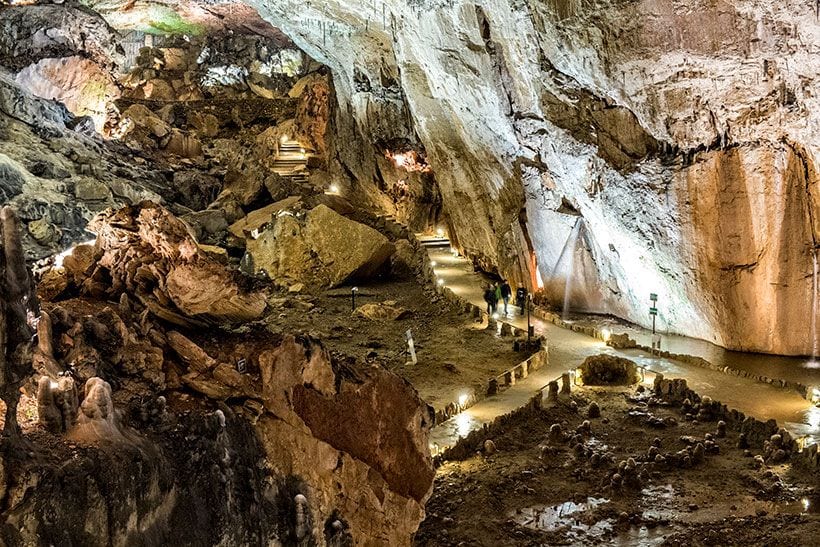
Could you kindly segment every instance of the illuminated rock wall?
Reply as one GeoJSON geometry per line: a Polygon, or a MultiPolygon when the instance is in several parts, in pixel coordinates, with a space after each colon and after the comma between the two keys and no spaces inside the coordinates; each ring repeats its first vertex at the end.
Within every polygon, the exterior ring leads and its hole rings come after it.
{"type": "MultiPolygon", "coordinates": [[[[573,308],[613,313],[646,325],[649,291],[660,293],[660,328],[705,338],[729,347],[792,354],[811,354],[813,251],[820,233],[817,180],[818,102],[812,91],[819,74],[816,56],[820,35],[812,5],[791,0],[774,4],[753,0],[720,1],[504,0],[483,5],[459,1],[359,2],[336,0],[320,3],[253,1],[261,15],[283,30],[303,49],[332,68],[341,105],[336,117],[356,120],[344,130],[365,142],[415,131],[426,149],[457,244],[484,264],[517,281],[535,284],[532,251],[551,300],[563,302],[568,265],[559,261],[579,214],[583,216],[569,296],[573,308]]],[[[352,153],[338,156],[355,175],[368,174],[352,153]]]]}

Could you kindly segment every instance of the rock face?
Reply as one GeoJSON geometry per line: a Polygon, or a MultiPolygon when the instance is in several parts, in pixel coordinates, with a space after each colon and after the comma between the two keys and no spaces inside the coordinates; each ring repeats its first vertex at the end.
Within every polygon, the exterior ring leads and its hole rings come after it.
{"type": "MultiPolygon", "coordinates": [[[[122,388],[113,392],[109,381],[89,376],[79,397],[71,378],[40,379],[38,393],[39,418],[49,430],[83,447],[57,466],[34,458],[15,462],[16,473],[39,477],[37,484],[12,483],[0,537],[10,545],[59,540],[95,545],[128,544],[149,532],[158,543],[184,543],[194,536],[200,544],[346,545],[351,544],[407,545],[424,515],[423,505],[430,494],[434,473],[426,437],[433,415],[409,384],[386,370],[336,360],[316,341],[288,336],[277,340],[260,331],[247,338],[218,339],[189,332],[168,331],[126,304],[116,312],[95,301],[73,299],[49,305],[57,320],[54,333],[63,366],[76,363],[76,354],[64,353],[65,345],[83,346],[75,327],[69,328],[75,313],[85,314],[98,338],[108,326],[98,321],[103,315],[126,332],[141,328],[165,358],[161,363],[169,378],[180,373],[183,385],[198,396],[179,409],[180,393],[171,379],[166,396],[142,385],[138,374],[130,377],[119,368],[107,366],[111,355],[126,349],[127,339],[95,339],[97,368],[122,388]],[[216,412],[202,412],[208,401],[224,401],[216,412]],[[233,365],[241,355],[248,369],[241,373],[233,365]],[[140,468],[138,485],[127,480],[140,468]],[[207,340],[203,347],[192,339],[207,340]]],[[[87,369],[78,366],[75,373],[81,377],[87,369]]],[[[51,451],[60,440],[51,439],[51,451]]]]}
{"type": "Polygon", "coordinates": [[[55,457],[31,458],[32,451],[13,451],[1,469],[14,469],[13,476],[0,487],[4,509],[0,517],[0,539],[4,544],[65,543],[91,545],[129,544],[151,538],[152,543],[315,545],[408,545],[422,518],[434,475],[427,437],[434,416],[409,383],[384,369],[329,353],[319,342],[303,335],[272,335],[257,322],[236,330],[201,327],[211,322],[256,318],[259,293],[246,289],[226,266],[202,254],[183,223],[158,205],[145,203],[98,215],[91,227],[97,232],[97,243],[77,246],[39,289],[49,293],[37,327],[36,376],[26,369],[19,382],[27,392],[36,388],[39,419],[44,428],[29,447],[55,457]],[[56,275],[60,290],[48,290],[56,275]],[[180,278],[192,284],[179,289],[180,278]]]}
{"type": "Polygon", "coordinates": [[[69,57],[80,54],[103,66],[107,66],[122,61],[122,56],[117,47],[116,33],[100,16],[87,10],[57,5],[16,6],[0,12],[0,65],[18,70],[43,59],[69,57]]]}
{"type": "Polygon", "coordinates": [[[280,214],[274,223],[257,238],[248,240],[247,247],[254,270],[263,269],[273,278],[292,280],[321,286],[337,286],[349,280],[366,278],[376,273],[393,253],[394,247],[384,235],[369,227],[346,218],[325,205],[320,205],[307,212],[303,221],[292,214],[280,214]]]}
{"type": "MultiPolygon", "coordinates": [[[[572,308],[613,313],[645,325],[648,292],[659,293],[660,328],[696,336],[733,348],[793,354],[811,354],[817,327],[812,325],[814,259],[820,235],[816,136],[818,103],[811,89],[818,78],[815,45],[819,38],[812,5],[791,0],[774,6],[757,0],[730,2],[644,0],[636,3],[564,2],[427,3],[387,1],[382,14],[359,2],[336,0],[294,11],[276,2],[253,0],[264,17],[287,32],[306,51],[332,68],[341,112],[356,119],[353,128],[338,114],[335,127],[342,142],[386,142],[417,133],[434,170],[451,233],[460,247],[484,265],[535,289],[539,283],[536,270],[557,303],[569,291],[572,308]],[[567,251],[579,214],[583,218],[584,236],[567,251]]],[[[336,157],[356,174],[366,172],[368,163],[341,150],[336,157]]]]}

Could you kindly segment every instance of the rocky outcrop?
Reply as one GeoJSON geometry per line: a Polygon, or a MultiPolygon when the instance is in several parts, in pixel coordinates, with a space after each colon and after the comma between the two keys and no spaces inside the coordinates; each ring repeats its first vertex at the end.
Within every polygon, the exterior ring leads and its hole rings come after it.
{"type": "Polygon", "coordinates": [[[628,359],[607,354],[601,354],[599,355],[587,357],[579,367],[580,377],[585,385],[631,385],[639,382],[640,380],[636,363],[628,359]]]}
{"type": "Polygon", "coordinates": [[[247,251],[254,272],[261,269],[274,279],[291,280],[319,286],[337,286],[349,280],[367,278],[376,273],[393,253],[394,247],[384,235],[367,226],[346,218],[325,205],[320,205],[306,213],[304,221],[292,214],[279,214],[275,221],[257,237],[247,240],[247,251]]]}
{"type": "Polygon", "coordinates": [[[122,293],[137,299],[155,315],[170,322],[185,325],[210,321],[229,321],[250,320],[260,317],[266,306],[263,294],[245,289],[238,273],[228,271],[220,261],[201,250],[183,222],[158,205],[146,201],[138,205],[101,214],[90,223],[88,229],[97,234],[92,261],[76,271],[67,272],[74,290],[90,296],[119,300],[122,293]]]}
{"type": "Polygon", "coordinates": [[[111,105],[120,95],[120,91],[110,74],[94,62],[78,56],[53,59],[44,59],[21,70],[16,77],[17,84],[36,96],[61,102],[73,114],[80,117],[88,116],[94,121],[94,125],[98,132],[102,133],[111,117],[111,105]]]}
{"type": "Polygon", "coordinates": [[[367,544],[407,545],[422,518],[434,477],[427,436],[434,417],[410,384],[391,373],[330,352],[319,342],[303,335],[273,335],[256,322],[236,329],[200,328],[203,324],[255,318],[259,293],[249,289],[224,264],[202,253],[182,222],[155,204],[145,203],[99,215],[90,226],[98,233],[96,243],[77,246],[45,280],[40,293],[50,292],[39,323],[34,375],[24,374],[24,391],[37,393],[38,416],[45,429],[32,442],[32,451],[46,450],[50,458],[14,458],[0,530],[2,541],[12,544],[46,541],[90,544],[128,544],[148,535],[157,543],[243,544],[326,545],[367,544]],[[176,288],[180,277],[192,285],[176,288]],[[43,291],[55,283],[60,290],[43,291]]]}
{"type": "Polygon", "coordinates": [[[103,67],[108,67],[123,62],[122,51],[118,46],[116,32],[97,14],[89,10],[59,5],[44,4],[40,5],[5,6],[0,12],[0,65],[17,70],[42,60],[78,56],[82,56],[103,67]]]}
{"type": "Polygon", "coordinates": [[[67,369],[85,385],[80,395],[71,376],[39,379],[38,408],[41,422],[56,436],[49,439],[48,450],[68,452],[64,457],[14,461],[15,476],[39,477],[34,486],[12,481],[0,536],[11,544],[56,537],[88,544],[127,543],[149,531],[156,542],[184,542],[195,536],[201,544],[245,542],[293,545],[378,544],[407,545],[422,518],[434,475],[426,436],[433,417],[410,384],[385,370],[334,357],[315,340],[293,336],[275,337],[256,329],[246,335],[169,329],[149,316],[140,304],[124,298],[116,309],[85,297],[48,304],[49,316],[55,317],[49,344],[61,368],[67,369]],[[168,389],[145,382],[153,367],[136,356],[158,351],[160,371],[168,389]],[[131,465],[140,470],[138,485],[124,479],[134,474],[131,465]],[[121,354],[130,354],[131,365],[116,359],[121,354]],[[68,502],[71,497],[87,501],[79,506],[68,502]],[[148,347],[129,347],[138,338],[148,347]],[[203,409],[218,402],[216,412],[203,409]],[[66,483],[79,487],[80,497],[66,483]],[[202,505],[202,498],[220,501],[202,505]],[[191,531],[191,519],[201,522],[191,531]]]}
{"type": "Polygon", "coordinates": [[[14,209],[27,229],[22,235],[27,257],[38,259],[62,251],[73,243],[89,239],[85,228],[88,220],[105,207],[149,199],[163,201],[155,190],[161,190],[166,183],[159,174],[134,163],[132,158],[116,145],[85,133],[83,120],[75,117],[61,104],[35,97],[22,89],[11,77],[0,70],[0,184],[0,197],[14,209]]]}

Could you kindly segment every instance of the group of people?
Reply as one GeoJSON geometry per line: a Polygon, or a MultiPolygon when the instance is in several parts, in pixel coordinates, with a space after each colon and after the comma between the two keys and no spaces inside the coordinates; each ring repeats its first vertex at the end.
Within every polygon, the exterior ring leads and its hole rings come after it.
{"type": "MultiPolygon", "coordinates": [[[[508,307],[512,294],[511,285],[504,279],[501,284],[495,283],[489,283],[484,293],[484,298],[487,305],[487,313],[491,315],[497,313],[499,302],[503,301],[505,317],[509,315],[508,307]]],[[[516,291],[516,306],[520,308],[520,314],[524,314],[527,297],[527,288],[519,286],[516,291]]]]}

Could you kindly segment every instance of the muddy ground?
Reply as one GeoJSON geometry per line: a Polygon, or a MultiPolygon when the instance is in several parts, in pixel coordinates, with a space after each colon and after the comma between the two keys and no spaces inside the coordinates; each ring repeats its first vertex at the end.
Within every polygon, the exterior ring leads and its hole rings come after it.
{"type": "Polygon", "coordinates": [[[572,400],[518,414],[491,439],[497,451],[491,455],[484,450],[461,461],[446,461],[438,470],[433,495],[427,505],[427,516],[414,540],[417,546],[473,545],[539,545],[820,545],[820,480],[816,474],[787,465],[761,466],[753,457],[761,451],[737,449],[738,432],[729,430],[726,437],[713,439],[720,453],[707,455],[687,469],[649,463],[638,483],[625,479],[620,487],[612,487],[611,477],[619,463],[633,458],[640,468],[654,441],[660,454],[677,452],[687,446],[682,437],[693,437],[703,442],[707,434],[716,434],[716,422],[687,422],[678,407],[654,406],[648,411],[668,425],[649,426],[645,417],[629,417],[629,410],[648,410],[641,404],[627,401],[636,388],[581,388],[573,392],[572,400]],[[583,434],[585,455],[577,456],[569,440],[550,439],[550,427],[556,423],[572,433],[587,419],[587,406],[593,400],[601,407],[601,418],[589,418],[590,434],[583,434]]]}

